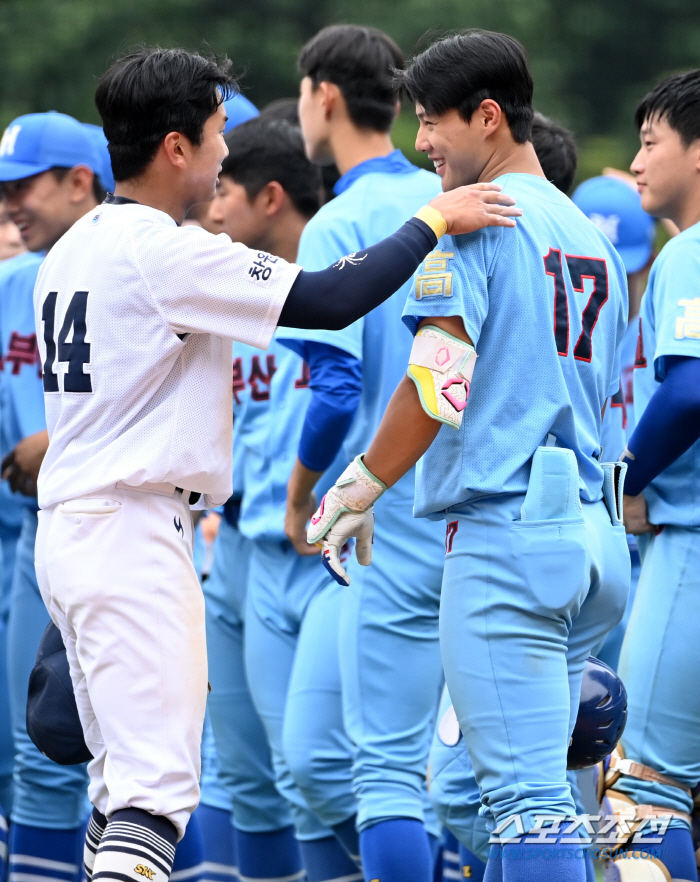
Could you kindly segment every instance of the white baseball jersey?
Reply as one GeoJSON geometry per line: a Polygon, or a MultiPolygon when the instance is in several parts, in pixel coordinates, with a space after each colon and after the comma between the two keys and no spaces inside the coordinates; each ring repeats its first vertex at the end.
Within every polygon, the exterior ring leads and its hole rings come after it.
{"type": "Polygon", "coordinates": [[[232,492],[232,340],[237,340],[263,349],[268,347],[283,305],[300,268],[277,257],[248,249],[223,234],[216,236],[194,226],[179,227],[168,214],[130,201],[126,204],[103,204],[76,223],[51,250],[39,272],[34,297],[50,445],[39,475],[39,504],[43,508],[123,482],[132,486],[164,482],[202,493],[210,506],[224,502],[232,492]]]}

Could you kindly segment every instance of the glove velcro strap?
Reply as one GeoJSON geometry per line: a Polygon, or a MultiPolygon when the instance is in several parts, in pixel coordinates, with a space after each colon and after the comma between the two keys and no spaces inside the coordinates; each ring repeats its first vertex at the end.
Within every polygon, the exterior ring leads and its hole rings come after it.
{"type": "Polygon", "coordinates": [[[467,404],[473,372],[477,356],[474,347],[434,326],[425,325],[418,332],[414,340],[409,362],[408,375],[416,385],[422,407],[430,417],[457,429],[461,426],[463,412],[467,404]]]}

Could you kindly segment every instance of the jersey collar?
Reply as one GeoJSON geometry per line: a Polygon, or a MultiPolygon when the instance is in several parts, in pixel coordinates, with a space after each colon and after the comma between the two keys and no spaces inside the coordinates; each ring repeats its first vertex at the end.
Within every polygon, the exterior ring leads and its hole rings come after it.
{"type": "Polygon", "coordinates": [[[358,179],[368,173],[401,174],[405,174],[416,171],[417,167],[407,160],[398,148],[388,155],[380,157],[375,157],[360,163],[341,176],[334,186],[333,190],[336,196],[344,192],[358,179]]]}
{"type": "Polygon", "coordinates": [[[111,193],[107,193],[104,200],[105,204],[121,205],[130,204],[135,204],[140,205],[140,203],[136,200],[121,196],[116,196],[111,193]]]}

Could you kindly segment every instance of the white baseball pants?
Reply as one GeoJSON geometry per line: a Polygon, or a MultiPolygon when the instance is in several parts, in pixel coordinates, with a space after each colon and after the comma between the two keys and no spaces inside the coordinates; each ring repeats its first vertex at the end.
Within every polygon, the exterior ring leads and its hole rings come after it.
{"type": "Polygon", "coordinates": [[[113,487],[105,491],[62,503],[40,512],[36,548],[37,579],[47,610],[63,635],[83,731],[94,758],[89,765],[89,800],[108,818],[116,811],[130,806],[170,819],[182,838],[189,816],[199,801],[200,749],[207,692],[204,599],[192,562],[193,527],[190,510],[179,490],[170,496],[113,487]]]}

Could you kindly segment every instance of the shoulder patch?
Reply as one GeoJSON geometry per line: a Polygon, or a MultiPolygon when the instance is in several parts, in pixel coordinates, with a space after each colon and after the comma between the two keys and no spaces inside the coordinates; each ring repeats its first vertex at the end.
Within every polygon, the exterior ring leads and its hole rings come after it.
{"type": "Polygon", "coordinates": [[[247,274],[251,280],[261,287],[268,287],[274,278],[276,269],[279,262],[279,258],[265,252],[256,252],[247,269],[247,274]]]}
{"type": "Polygon", "coordinates": [[[449,261],[454,258],[455,253],[436,250],[428,255],[424,261],[420,272],[416,277],[414,294],[416,300],[431,296],[443,296],[448,297],[452,296],[452,272],[448,270],[449,261]]]}
{"type": "Polygon", "coordinates": [[[678,308],[684,310],[684,315],[676,318],[676,324],[675,339],[700,339],[700,297],[697,298],[689,299],[683,298],[678,301],[678,308]]]}

